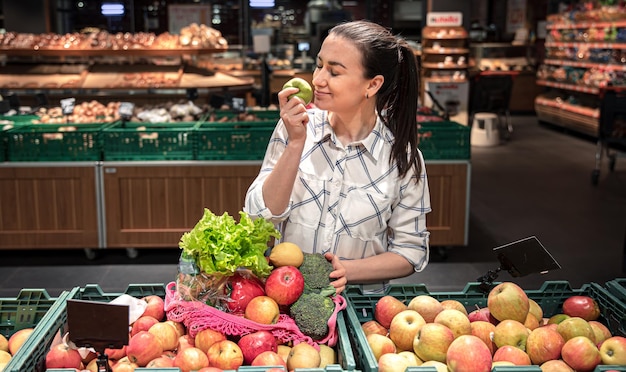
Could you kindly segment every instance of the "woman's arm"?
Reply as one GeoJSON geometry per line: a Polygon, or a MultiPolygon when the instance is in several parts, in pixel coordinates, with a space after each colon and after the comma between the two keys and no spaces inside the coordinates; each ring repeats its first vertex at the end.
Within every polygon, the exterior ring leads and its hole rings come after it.
{"type": "Polygon", "coordinates": [[[414,273],[414,267],[407,259],[398,254],[390,252],[386,252],[381,254],[361,259],[351,260],[342,260],[341,263],[345,270],[345,274],[348,284],[362,284],[377,283],[407,276],[414,273]]]}

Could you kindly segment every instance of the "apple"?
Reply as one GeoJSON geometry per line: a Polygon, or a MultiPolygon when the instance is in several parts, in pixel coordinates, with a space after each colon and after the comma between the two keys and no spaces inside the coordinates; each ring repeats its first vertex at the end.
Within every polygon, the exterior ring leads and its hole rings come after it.
{"type": "Polygon", "coordinates": [[[569,318],[569,316],[565,314],[560,313],[552,316],[548,319],[547,324],[557,324],[557,325],[564,320],[568,318],[569,318]]]}
{"type": "Polygon", "coordinates": [[[287,368],[289,371],[293,371],[298,368],[318,368],[321,362],[321,357],[318,350],[309,344],[305,342],[300,342],[292,347],[289,355],[287,359],[287,368]]]}
{"type": "Polygon", "coordinates": [[[186,334],[186,330],[184,324],[180,322],[178,322],[171,320],[166,320],[165,322],[173,326],[176,330],[178,337],[182,336],[186,334]]]}
{"type": "Polygon", "coordinates": [[[162,347],[163,351],[172,351],[178,348],[179,339],[178,334],[176,328],[172,325],[165,322],[160,322],[153,325],[148,331],[149,332],[155,335],[160,342],[162,347]]]}
{"type": "Polygon", "coordinates": [[[135,363],[132,362],[127,359],[122,359],[113,365],[112,370],[112,372],[134,372],[139,366],[135,363]]]}
{"type": "Polygon", "coordinates": [[[286,82],[283,86],[283,89],[292,88],[296,88],[300,91],[296,93],[289,96],[289,100],[294,97],[298,97],[303,100],[305,105],[310,103],[313,98],[313,90],[310,84],[306,80],[301,78],[295,77],[286,82]]]}
{"type": "Polygon", "coordinates": [[[608,328],[607,326],[600,322],[595,320],[591,320],[593,321],[588,321],[588,323],[591,327],[594,332],[594,338],[596,345],[600,345],[603,341],[611,337],[612,336],[611,332],[608,328]]]}
{"type": "Polygon", "coordinates": [[[82,363],[82,358],[78,350],[70,347],[65,343],[60,343],[51,347],[46,354],[45,360],[45,364],[47,369],[58,368],[80,368],[82,363]]]}
{"type": "Polygon", "coordinates": [[[174,359],[174,367],[180,368],[182,372],[195,371],[210,366],[210,354],[209,356],[201,350],[197,348],[193,347],[189,347],[177,353],[176,357],[174,359]]]}
{"type": "Polygon", "coordinates": [[[378,361],[378,372],[404,372],[410,365],[410,360],[403,356],[398,354],[392,353],[389,353],[382,355],[378,361]]]}
{"type": "Polygon", "coordinates": [[[372,333],[377,333],[383,335],[388,335],[388,329],[384,327],[378,322],[377,321],[372,319],[372,320],[367,321],[361,325],[361,327],[365,335],[366,336],[372,333]]]}
{"type": "Polygon", "coordinates": [[[560,322],[557,326],[557,330],[563,337],[566,342],[570,339],[577,336],[583,336],[588,338],[595,343],[595,335],[593,330],[587,321],[582,318],[578,317],[570,317],[560,322]]]}
{"type": "Polygon", "coordinates": [[[487,304],[491,315],[498,320],[501,321],[508,319],[515,320],[521,323],[525,321],[530,308],[530,305],[528,297],[524,290],[516,284],[511,282],[502,282],[490,290],[487,300],[487,304]]]}
{"type": "Polygon", "coordinates": [[[532,330],[540,326],[539,322],[535,316],[529,312],[527,315],[526,319],[523,324],[530,330],[532,330]]]}
{"type": "Polygon", "coordinates": [[[378,334],[371,334],[366,337],[366,340],[373,354],[375,359],[378,360],[381,355],[388,353],[396,353],[397,351],[396,347],[392,340],[387,336],[382,335],[378,334]]]}
{"type": "Polygon", "coordinates": [[[422,361],[434,360],[446,363],[446,354],[450,344],[454,341],[455,337],[454,333],[445,325],[438,323],[425,323],[414,338],[413,345],[413,351],[422,361]]]}
{"type": "Polygon", "coordinates": [[[274,335],[270,331],[261,330],[242,336],[237,343],[243,355],[245,364],[249,364],[260,354],[265,351],[277,352],[277,341],[274,335]]]}
{"type": "Polygon", "coordinates": [[[174,358],[167,356],[163,355],[161,356],[156,358],[150,361],[146,366],[146,368],[170,368],[175,367],[174,362],[174,358]]]}
{"type": "Polygon", "coordinates": [[[177,351],[180,351],[188,347],[195,347],[195,339],[188,334],[182,335],[184,336],[179,337],[179,343],[177,351]]]}
{"type": "Polygon", "coordinates": [[[277,353],[282,357],[286,364],[286,362],[288,357],[291,350],[291,346],[283,344],[279,344],[277,347],[277,353]]]}
{"type": "Polygon", "coordinates": [[[240,347],[233,341],[226,339],[227,340],[222,340],[215,343],[211,346],[206,354],[208,355],[210,366],[217,367],[226,370],[236,370],[243,365],[244,356],[240,347]]]}
{"type": "Polygon", "coordinates": [[[35,328],[24,328],[17,331],[10,336],[7,343],[7,346],[10,354],[14,356],[26,340],[33,332],[35,328]]]}
{"type": "Polygon", "coordinates": [[[517,321],[509,319],[505,319],[495,326],[493,340],[496,346],[499,348],[505,345],[511,345],[525,351],[526,347],[527,338],[530,332],[525,325],[517,321]]]}
{"type": "Polygon", "coordinates": [[[441,305],[440,301],[433,297],[429,295],[418,295],[411,299],[411,300],[407,306],[408,309],[417,311],[424,319],[428,323],[432,323],[436,315],[443,310],[443,306],[441,305]]]}
{"type": "Polygon", "coordinates": [[[163,352],[162,346],[158,338],[153,334],[147,331],[140,331],[140,332],[131,337],[126,348],[127,356],[130,361],[142,367],[146,366],[148,362],[160,356],[163,352]]]}
{"type": "Polygon", "coordinates": [[[389,330],[389,337],[394,343],[398,351],[413,350],[413,341],[416,335],[422,326],[426,324],[426,323],[422,316],[416,311],[407,309],[397,314],[392,320],[389,330]]]}
{"type": "Polygon", "coordinates": [[[491,323],[495,325],[496,324],[498,323],[498,320],[493,317],[490,313],[490,311],[488,307],[481,307],[483,308],[478,308],[468,313],[468,318],[470,322],[479,321],[486,321],[491,323]]]}
{"type": "Polygon", "coordinates": [[[118,360],[126,356],[126,345],[123,345],[122,348],[117,349],[107,348],[105,349],[105,353],[109,359],[114,360],[118,360]]]}
{"type": "Polygon", "coordinates": [[[626,338],[621,336],[613,336],[606,339],[600,346],[600,351],[602,362],[603,364],[616,365],[626,365],[626,338]]]}
{"type": "Polygon", "coordinates": [[[531,365],[531,360],[528,354],[524,351],[516,347],[509,345],[505,345],[498,348],[493,355],[493,361],[508,361],[516,365],[531,365]]]}
{"type": "Polygon", "coordinates": [[[501,366],[515,366],[515,364],[509,361],[492,361],[492,370],[494,367],[501,366]]]}
{"type": "Polygon", "coordinates": [[[234,313],[244,313],[246,307],[252,298],[259,296],[265,295],[265,291],[263,285],[259,279],[252,275],[245,275],[241,272],[238,271],[229,278],[225,286],[225,294],[228,299],[226,303],[229,312],[234,313]]]}
{"type": "Polygon", "coordinates": [[[582,336],[575,336],[565,342],[561,351],[561,357],[570,367],[577,371],[591,371],[602,362],[601,353],[593,341],[586,337],[582,336]]]}
{"type": "Polygon", "coordinates": [[[9,352],[4,350],[0,350],[0,363],[8,363],[12,357],[12,356],[9,352]]]}
{"type": "MultiPolygon", "coordinates": [[[[198,370],[197,372],[223,372],[223,370],[219,368],[210,366],[208,367],[204,367],[198,370]]],[[[269,369],[264,372],[268,372],[272,369],[269,369]]],[[[285,372],[281,369],[280,370],[281,372],[285,372]]]]}
{"type": "Polygon", "coordinates": [[[441,301],[441,304],[444,310],[447,309],[455,309],[465,314],[466,315],[468,315],[468,312],[464,305],[461,302],[457,300],[448,299],[448,300],[441,301]]]}
{"type": "Polygon", "coordinates": [[[250,301],[246,307],[244,314],[245,318],[261,324],[275,324],[279,318],[280,312],[278,303],[269,296],[264,295],[255,297],[250,301]]]}
{"type": "Polygon", "coordinates": [[[471,329],[471,334],[479,338],[484,342],[491,352],[492,356],[497,347],[493,341],[493,335],[495,330],[495,326],[493,323],[485,321],[475,321],[470,323],[471,329]]]}
{"type": "Polygon", "coordinates": [[[414,367],[419,366],[424,362],[412,351],[403,351],[396,353],[408,359],[409,365],[410,367],[414,367]]]}
{"type": "Polygon", "coordinates": [[[462,335],[467,335],[471,334],[471,330],[470,321],[467,315],[458,310],[449,308],[451,309],[443,309],[435,318],[434,322],[445,325],[452,331],[456,338],[462,335]]]}
{"type": "Polygon", "coordinates": [[[193,340],[193,346],[197,347],[206,353],[210,347],[215,343],[222,340],[226,340],[226,335],[218,331],[213,330],[209,328],[207,328],[198,332],[197,332],[193,340]]]}
{"type": "Polygon", "coordinates": [[[392,320],[395,315],[407,309],[407,305],[398,299],[390,295],[386,295],[377,300],[374,310],[374,319],[380,323],[385,328],[389,329],[392,320]]]}
{"type": "Polygon", "coordinates": [[[424,363],[419,367],[433,367],[435,368],[437,372],[449,372],[448,367],[445,363],[440,362],[436,361],[424,361],[424,363]]]}
{"type": "Polygon", "coordinates": [[[252,366],[281,366],[286,368],[287,366],[285,361],[276,351],[264,351],[259,354],[254,358],[250,364],[252,366]]]}
{"type": "Polygon", "coordinates": [[[576,372],[562,360],[560,359],[556,359],[558,360],[551,360],[547,361],[540,365],[542,372],[576,372]]]}
{"type": "Polygon", "coordinates": [[[562,306],[563,313],[572,317],[579,317],[584,319],[588,321],[591,320],[597,320],[600,315],[600,309],[598,304],[595,299],[588,296],[580,295],[575,295],[567,298],[564,302],[562,306]]]}
{"type": "Polygon", "coordinates": [[[327,365],[337,364],[337,356],[335,350],[331,347],[325,344],[319,344],[319,352],[321,361],[320,362],[319,368],[325,369],[327,365]]]}
{"type": "Polygon", "coordinates": [[[543,325],[543,310],[539,304],[533,299],[529,297],[529,313],[533,315],[537,320],[540,325],[543,325]]]}
{"type": "Polygon", "coordinates": [[[302,274],[299,269],[294,266],[282,266],[272,270],[265,282],[265,291],[266,295],[272,298],[281,306],[287,306],[293,304],[302,295],[304,288],[304,279],[302,274]]]}
{"type": "Polygon", "coordinates": [[[561,351],[565,341],[558,331],[551,327],[538,327],[530,332],[526,341],[526,351],[530,358],[533,364],[541,365],[547,361],[551,360],[560,359],[561,351]]]}
{"type": "Polygon", "coordinates": [[[142,316],[151,316],[160,321],[164,321],[165,315],[165,307],[164,300],[160,297],[156,295],[148,295],[142,298],[147,304],[142,316]]]}
{"type": "Polygon", "coordinates": [[[131,326],[131,330],[130,335],[131,337],[140,332],[141,331],[147,331],[155,324],[159,323],[159,320],[151,316],[147,315],[143,316],[143,315],[137,319],[131,326]]]}
{"type": "Polygon", "coordinates": [[[451,372],[487,372],[491,371],[492,357],[491,352],[481,339],[472,335],[461,335],[454,340],[449,346],[446,357],[446,364],[451,372]]]}
{"type": "Polygon", "coordinates": [[[4,335],[0,334],[0,350],[8,352],[9,351],[8,344],[8,340],[4,335]]]}

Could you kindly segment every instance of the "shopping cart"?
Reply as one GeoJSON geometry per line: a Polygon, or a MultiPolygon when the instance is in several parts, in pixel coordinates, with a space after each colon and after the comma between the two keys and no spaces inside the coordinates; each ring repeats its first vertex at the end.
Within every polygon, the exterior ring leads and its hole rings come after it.
{"type": "Polygon", "coordinates": [[[623,156],[626,149],[626,88],[620,87],[607,87],[600,90],[600,111],[597,148],[595,158],[595,167],[592,173],[592,184],[597,185],[599,179],[603,156],[604,152],[609,160],[609,170],[614,172],[617,155],[623,156]]]}

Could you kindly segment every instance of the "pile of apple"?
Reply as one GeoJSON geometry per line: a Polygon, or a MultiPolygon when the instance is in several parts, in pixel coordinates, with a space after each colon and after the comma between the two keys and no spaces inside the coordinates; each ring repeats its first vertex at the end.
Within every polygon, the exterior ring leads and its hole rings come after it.
{"type": "Polygon", "coordinates": [[[34,328],[27,328],[21,329],[10,335],[8,339],[3,335],[0,334],[0,371],[4,370],[5,367],[10,361],[34,330],[34,328]]]}
{"type": "Polygon", "coordinates": [[[440,372],[486,372],[499,365],[539,365],[543,372],[592,371],[599,365],[626,365],[626,338],[611,334],[610,330],[599,320],[600,310],[595,299],[584,295],[573,295],[566,298],[562,306],[562,312],[546,318],[539,304],[528,296],[516,283],[503,282],[491,289],[487,298],[487,306],[468,311],[460,301],[450,299],[441,301],[429,295],[418,295],[404,302],[390,295],[383,296],[375,302],[373,319],[360,324],[380,372],[403,372],[410,366],[433,366],[440,372]]]}

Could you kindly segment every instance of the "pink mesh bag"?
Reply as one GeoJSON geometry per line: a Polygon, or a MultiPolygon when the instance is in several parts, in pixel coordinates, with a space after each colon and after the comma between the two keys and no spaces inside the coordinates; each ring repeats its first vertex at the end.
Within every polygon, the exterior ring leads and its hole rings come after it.
{"type": "Polygon", "coordinates": [[[337,320],[337,314],[347,306],[346,300],[340,295],[334,295],[333,300],[335,307],[333,314],[328,321],[329,334],[322,340],[314,340],[301,332],[292,318],[285,314],[281,314],[277,323],[269,325],[261,324],[247,319],[242,316],[224,312],[199,301],[188,301],[181,298],[176,289],[176,282],[171,282],[166,286],[165,308],[167,315],[167,319],[182,323],[187,327],[189,335],[193,337],[199,332],[205,329],[211,329],[232,336],[240,336],[262,330],[270,331],[276,338],[284,343],[292,342],[296,344],[302,342],[306,342],[316,347],[320,344],[325,344],[332,347],[336,345],[338,337],[336,326],[337,320]]]}

